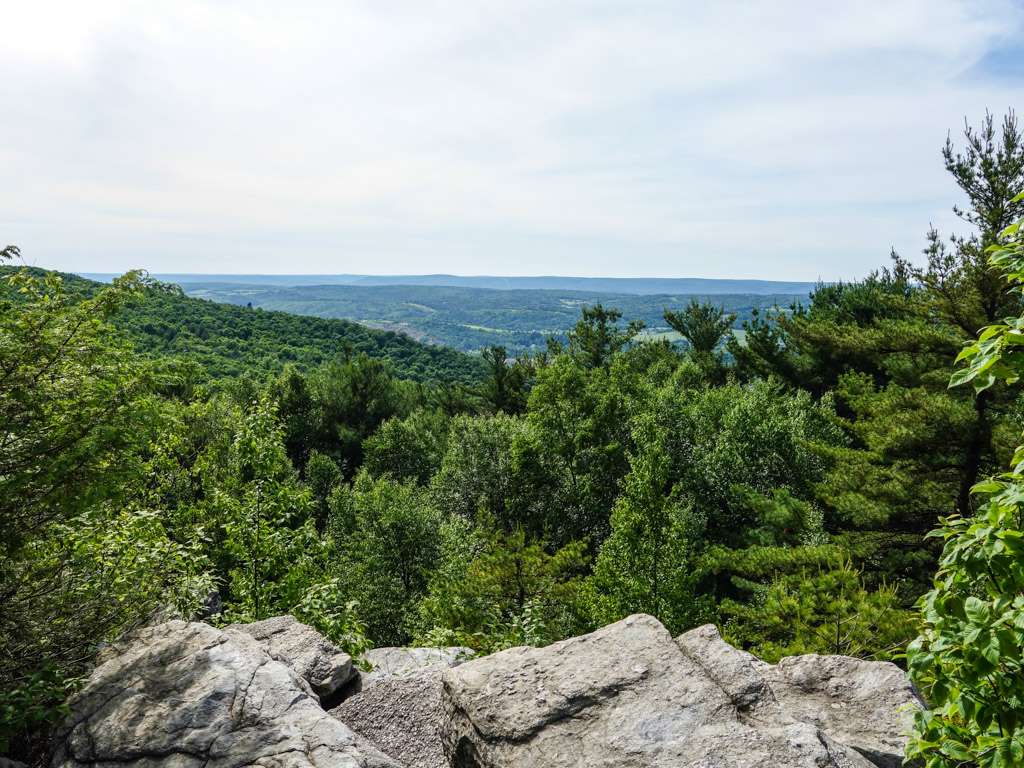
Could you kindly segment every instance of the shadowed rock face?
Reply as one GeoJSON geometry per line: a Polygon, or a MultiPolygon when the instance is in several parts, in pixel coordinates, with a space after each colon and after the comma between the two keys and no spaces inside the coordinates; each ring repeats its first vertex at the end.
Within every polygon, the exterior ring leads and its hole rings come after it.
{"type": "Polygon", "coordinates": [[[918,703],[912,689],[895,666],[835,657],[801,657],[773,667],[724,643],[712,627],[701,628],[674,641],[657,620],[640,614],[592,633],[540,649],[516,648],[467,663],[444,672],[444,747],[455,768],[516,768],[520,766],[655,768],[863,768],[884,764],[902,750],[904,721],[899,708],[918,703]],[[887,686],[870,701],[859,694],[881,680],[887,686]],[[808,671],[816,683],[796,683],[795,669],[808,671]],[[827,704],[830,715],[812,714],[827,704]],[[813,693],[801,700],[800,687],[813,693]]]}
{"type": "Polygon", "coordinates": [[[441,678],[442,668],[434,668],[403,676],[379,679],[329,713],[368,739],[374,746],[407,768],[446,768],[449,764],[444,753],[439,728],[442,722],[441,696],[442,688],[441,678]]]}
{"type": "Polygon", "coordinates": [[[322,709],[310,686],[289,665],[272,657],[260,642],[239,629],[218,630],[204,624],[173,621],[144,629],[108,651],[82,691],[71,700],[71,716],[57,739],[58,748],[51,764],[56,768],[72,768],[116,764],[141,768],[231,768],[260,764],[282,768],[392,768],[395,764],[322,709]]]}
{"type": "Polygon", "coordinates": [[[367,738],[383,752],[409,768],[446,768],[449,764],[443,751],[439,728],[442,722],[441,695],[443,670],[461,663],[474,655],[469,648],[452,647],[448,648],[383,648],[371,650],[365,658],[373,667],[372,671],[360,673],[362,690],[331,711],[334,716],[367,738]]]}

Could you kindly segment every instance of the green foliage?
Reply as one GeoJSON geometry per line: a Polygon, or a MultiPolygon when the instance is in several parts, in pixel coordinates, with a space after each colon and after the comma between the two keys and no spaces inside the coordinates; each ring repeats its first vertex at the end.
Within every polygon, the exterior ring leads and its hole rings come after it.
{"type": "Polygon", "coordinates": [[[573,355],[561,355],[539,370],[530,396],[527,422],[529,429],[516,444],[516,462],[528,479],[525,483],[539,493],[532,501],[532,515],[521,514],[518,519],[525,524],[532,520],[535,530],[547,530],[557,544],[588,537],[595,545],[607,535],[609,513],[618,493],[621,480],[628,471],[627,451],[632,444],[627,411],[628,393],[624,392],[616,370],[603,366],[588,368],[573,355]]]}
{"type": "Polygon", "coordinates": [[[177,286],[158,285],[149,289],[147,300],[119,318],[118,323],[141,351],[156,356],[180,356],[198,362],[210,376],[216,378],[251,373],[263,375],[279,372],[288,362],[309,370],[336,359],[340,350],[347,350],[349,356],[363,354],[389,363],[407,378],[420,381],[444,380],[476,383],[483,369],[478,359],[446,348],[424,345],[402,334],[376,330],[344,320],[259,310],[186,297],[177,286]]]}
{"type": "Polygon", "coordinates": [[[387,420],[364,442],[363,449],[366,469],[374,476],[388,475],[397,480],[413,480],[422,485],[427,485],[440,467],[448,446],[449,416],[442,411],[420,408],[404,419],[394,417],[387,420]]]}
{"type": "Polygon", "coordinates": [[[322,532],[327,522],[330,497],[341,481],[341,473],[336,462],[324,454],[315,451],[311,454],[306,467],[306,484],[310,491],[314,500],[317,529],[322,532]]]}
{"type": "Polygon", "coordinates": [[[896,657],[916,631],[914,614],[900,606],[895,590],[885,586],[873,591],[865,586],[858,572],[847,560],[823,564],[815,571],[804,570],[779,576],[747,603],[726,598],[720,605],[720,613],[725,622],[725,637],[730,643],[750,651],[766,661],[775,662],[784,656],[813,653],[889,659],[896,657]]]}
{"type": "Polygon", "coordinates": [[[735,315],[726,314],[722,307],[717,307],[709,303],[701,303],[696,300],[692,300],[682,311],[664,310],[664,318],[668,325],[682,336],[696,353],[710,354],[718,347],[723,337],[732,327],[735,320],[735,315]]]}
{"type": "Polygon", "coordinates": [[[507,534],[485,522],[476,534],[475,548],[449,546],[446,553],[454,558],[437,571],[429,586],[429,593],[420,608],[420,641],[430,644],[463,645],[485,653],[519,645],[544,645],[571,635],[581,627],[579,606],[583,572],[587,562],[584,542],[574,542],[549,553],[540,542],[529,539],[521,529],[507,534]]]}
{"type": "MultiPolygon", "coordinates": [[[[910,673],[928,697],[930,709],[916,715],[915,734],[906,751],[909,758],[922,760],[928,768],[970,765],[999,767],[1020,765],[1024,759],[1024,506],[1024,448],[1018,448],[1009,472],[975,486],[974,493],[986,500],[973,517],[950,516],[935,534],[943,539],[944,546],[933,588],[921,601],[924,624],[921,635],[907,650],[910,673]]],[[[967,363],[953,378],[951,386],[970,382],[982,393],[998,382],[1016,383],[1024,370],[1024,358],[1019,354],[1021,319],[1012,318],[982,330],[976,342],[966,346],[957,360],[967,363]]],[[[992,249],[992,265],[1000,270],[1009,284],[1019,291],[1024,270],[1024,234],[1020,220],[1003,231],[1004,242],[992,249]]],[[[1024,201],[1023,193],[1014,202],[1024,201]]]]}
{"type": "Polygon", "coordinates": [[[439,469],[431,483],[431,493],[435,506],[447,516],[458,515],[473,521],[482,508],[507,527],[513,527],[518,521],[515,501],[519,487],[515,479],[517,473],[512,447],[518,441],[526,439],[527,426],[522,420],[503,414],[482,417],[460,416],[452,419],[446,450],[439,469]]]}
{"type": "Polygon", "coordinates": [[[923,632],[907,649],[910,673],[927,697],[930,709],[916,715],[915,736],[908,748],[908,758],[921,758],[929,768],[963,765],[1004,766],[1019,765],[1024,754],[1024,686],[1024,522],[1020,500],[1024,495],[1018,467],[1003,479],[982,483],[977,491],[990,497],[975,518],[947,517],[939,534],[946,541],[934,587],[922,600],[923,632]]]}
{"type": "Polygon", "coordinates": [[[709,541],[726,544],[747,544],[750,529],[761,522],[757,510],[751,507],[751,492],[767,494],[776,489],[787,489],[799,498],[809,499],[826,465],[813,444],[841,445],[842,435],[833,423],[830,401],[815,402],[805,393],[787,393],[765,381],[748,386],[730,385],[714,389],[680,391],[675,382],[659,390],[652,407],[659,437],[670,460],[670,477],[677,490],[705,516],[709,541]]]}
{"type": "Polygon", "coordinates": [[[819,397],[832,396],[839,426],[849,438],[845,446],[816,446],[830,467],[814,491],[837,542],[851,553],[870,584],[891,583],[908,606],[927,586],[939,548],[926,535],[940,517],[956,510],[967,517],[974,510],[970,489],[980,478],[1004,465],[1012,452],[1019,418],[1015,395],[993,387],[976,395],[967,388],[947,389],[949,359],[985,325],[999,323],[1004,316],[1020,314],[1021,297],[985,263],[984,250],[1024,207],[1014,196],[1024,188],[1024,141],[1013,113],[1000,126],[988,115],[977,129],[966,127],[962,151],[948,141],[943,153],[947,169],[968,203],[954,211],[973,231],[946,239],[930,230],[921,267],[894,254],[893,265],[859,282],[819,286],[807,306],[776,313],[773,322],[759,318],[744,325],[744,337],[728,343],[741,379],[773,376],[819,397]]]}
{"type": "Polygon", "coordinates": [[[298,603],[320,569],[318,562],[322,545],[316,531],[310,493],[301,487],[284,450],[281,428],[272,402],[263,399],[253,404],[232,444],[228,455],[229,473],[223,484],[215,489],[210,506],[211,516],[220,522],[224,535],[223,549],[229,558],[223,619],[230,622],[250,622],[287,612],[298,603]]]}
{"type": "Polygon", "coordinates": [[[410,639],[417,603],[426,591],[428,580],[437,563],[440,516],[430,503],[427,491],[411,482],[398,482],[387,477],[375,479],[364,471],[357,475],[352,485],[343,491],[332,513],[339,517],[330,530],[340,532],[335,542],[334,571],[349,593],[360,597],[360,616],[366,623],[368,635],[376,645],[406,645],[410,639]]]}
{"type": "Polygon", "coordinates": [[[625,328],[618,326],[623,314],[614,308],[605,308],[602,304],[598,303],[592,306],[583,306],[581,312],[582,316],[568,336],[568,351],[588,368],[605,367],[610,363],[613,355],[625,347],[642,328],[643,324],[639,321],[630,321],[625,328]]]}
{"type": "Polygon", "coordinates": [[[646,613],[657,616],[674,634],[704,622],[710,614],[709,600],[698,595],[697,586],[701,576],[697,563],[704,536],[704,519],[672,486],[668,456],[648,424],[643,424],[637,437],[638,455],[632,457],[631,470],[623,490],[611,513],[610,524],[611,532],[601,545],[589,586],[591,613],[596,626],[611,623],[633,613],[646,613]]]}
{"type": "Polygon", "coordinates": [[[509,365],[505,346],[492,346],[482,351],[482,357],[487,367],[487,374],[480,387],[480,396],[492,413],[503,412],[511,414],[521,413],[526,409],[527,387],[529,373],[527,364],[521,360],[509,365]]]}
{"type": "Polygon", "coordinates": [[[359,618],[358,611],[359,605],[357,601],[348,599],[339,578],[326,578],[310,585],[299,602],[292,608],[291,613],[299,620],[316,629],[354,659],[358,660],[371,646],[365,623],[359,618]]]}
{"type": "MultiPolygon", "coordinates": [[[[270,390],[277,407],[278,416],[282,423],[284,443],[289,457],[293,464],[300,469],[304,468],[311,453],[319,443],[322,417],[322,410],[313,390],[308,376],[301,372],[293,365],[289,364],[277,378],[271,383],[270,390]]],[[[251,402],[256,395],[255,391],[243,394],[238,400],[243,403],[251,402]]]]}
{"type": "Polygon", "coordinates": [[[135,364],[124,345],[111,342],[109,320],[119,308],[136,297],[143,288],[138,275],[130,274],[86,301],[78,301],[54,273],[39,277],[21,269],[0,279],[0,422],[4,425],[4,438],[0,446],[0,524],[5,535],[0,540],[0,554],[14,554],[32,532],[118,492],[120,481],[131,472],[131,461],[151,428],[146,419],[135,415],[148,408],[149,371],[135,364]]]}
{"type": "Polygon", "coordinates": [[[79,681],[75,678],[68,678],[61,672],[51,667],[45,667],[31,673],[13,689],[7,689],[0,693],[0,754],[6,755],[37,731],[42,731],[55,725],[70,712],[65,700],[76,690],[79,681]]]}
{"type": "Polygon", "coordinates": [[[140,282],[133,274],[83,302],[69,295],[60,277],[19,270],[0,280],[0,423],[4,424],[0,447],[0,740],[3,752],[33,758],[43,746],[43,728],[60,715],[61,694],[82,674],[97,644],[112,639],[157,611],[190,612],[209,589],[210,580],[190,566],[197,554],[190,544],[172,541],[160,512],[131,510],[122,506],[132,494],[131,483],[144,465],[143,449],[162,422],[152,394],[154,372],[134,361],[123,345],[114,340],[108,320],[119,307],[139,294],[140,282]]]}
{"type": "Polygon", "coordinates": [[[364,354],[342,362],[333,361],[316,370],[310,377],[310,385],[318,416],[317,430],[312,442],[321,450],[344,464],[350,477],[362,462],[362,444],[385,420],[394,416],[403,416],[411,409],[415,394],[401,383],[396,381],[385,364],[364,354]]]}

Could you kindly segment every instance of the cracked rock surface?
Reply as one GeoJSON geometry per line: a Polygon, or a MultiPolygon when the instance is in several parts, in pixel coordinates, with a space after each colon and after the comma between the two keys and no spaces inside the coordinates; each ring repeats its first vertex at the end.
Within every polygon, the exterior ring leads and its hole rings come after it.
{"type": "Polygon", "coordinates": [[[917,699],[902,673],[895,666],[835,657],[798,657],[773,667],[723,642],[713,627],[701,627],[675,641],[653,617],[637,615],[589,634],[538,649],[516,648],[469,662],[443,672],[443,747],[454,768],[523,768],[542,765],[554,768],[862,768],[888,765],[889,749],[902,750],[903,705],[916,705],[917,699]],[[859,695],[881,681],[884,687],[872,698],[859,695]],[[878,733],[886,735],[882,742],[871,742],[878,733]]]}
{"type": "Polygon", "coordinates": [[[914,710],[924,704],[904,672],[891,663],[867,661],[844,656],[806,655],[784,658],[774,667],[725,642],[714,625],[704,625],[679,636],[676,641],[685,655],[699,665],[724,691],[748,722],[774,722],[793,720],[816,726],[832,739],[855,749],[880,768],[901,768],[907,732],[912,726],[914,710]]]}
{"type": "Polygon", "coordinates": [[[337,648],[318,632],[288,614],[253,623],[232,625],[229,629],[244,632],[259,641],[273,657],[288,665],[310,684],[316,694],[323,699],[331,697],[352,678],[355,673],[351,657],[337,648]]]}
{"type": "Polygon", "coordinates": [[[798,656],[771,665],[725,643],[714,626],[700,627],[675,638],[652,616],[637,615],[589,634],[541,648],[516,648],[463,663],[463,649],[380,649],[375,675],[339,690],[351,660],[311,629],[287,617],[219,630],[205,624],[174,620],[140,630],[102,651],[87,684],[70,702],[70,716],[56,737],[51,768],[534,768],[898,768],[907,731],[919,698],[903,672],[893,665],[838,656],[798,656]],[[350,696],[328,714],[313,686],[350,696]]]}
{"type": "Polygon", "coordinates": [[[219,630],[205,624],[171,621],[141,630],[106,652],[83,689],[70,702],[71,714],[58,738],[52,768],[81,768],[117,765],[137,768],[235,768],[256,765],[278,768],[396,768],[396,764],[322,709],[310,685],[294,670],[270,654],[262,643],[240,629],[219,630]]]}

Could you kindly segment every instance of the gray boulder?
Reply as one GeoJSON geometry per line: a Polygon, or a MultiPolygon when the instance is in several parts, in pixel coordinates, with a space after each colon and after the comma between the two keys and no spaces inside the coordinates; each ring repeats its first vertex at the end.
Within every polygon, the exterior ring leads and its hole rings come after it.
{"type": "Polygon", "coordinates": [[[253,637],[263,645],[272,657],[287,664],[309,683],[315,693],[322,699],[329,699],[352,678],[355,673],[351,657],[337,648],[318,632],[288,614],[253,623],[232,625],[229,629],[241,631],[253,637]]]}
{"type": "Polygon", "coordinates": [[[311,629],[288,617],[218,630],[204,624],[176,620],[146,627],[102,651],[87,685],[70,702],[71,714],[58,734],[52,768],[231,768],[258,765],[267,768],[571,768],[895,768],[900,765],[906,730],[920,700],[904,674],[893,665],[835,656],[799,656],[770,665],[725,643],[714,626],[699,627],[673,640],[659,621],[639,614],[587,635],[540,648],[517,648],[463,663],[464,649],[380,649],[369,656],[376,667],[358,692],[359,677],[341,691],[352,661],[311,629]],[[327,714],[313,688],[350,697],[327,714]]]}
{"type": "Polygon", "coordinates": [[[407,768],[448,768],[449,764],[444,754],[439,727],[443,720],[441,675],[444,667],[435,667],[399,676],[378,678],[356,695],[347,699],[331,711],[332,715],[369,740],[374,746],[407,768]]]}
{"type": "MultiPolygon", "coordinates": [[[[650,616],[636,615],[593,633],[538,649],[516,648],[462,664],[443,673],[443,746],[454,768],[514,768],[530,766],[597,768],[864,768],[875,765],[850,744],[853,734],[837,730],[833,734],[812,719],[792,716],[776,698],[770,673],[773,668],[727,645],[707,627],[674,641],[664,627],[650,616]]],[[[898,714],[878,707],[876,728],[898,742],[902,722],[898,714]]]]}
{"type": "Polygon", "coordinates": [[[261,643],[240,629],[218,630],[204,624],[173,621],[146,628],[106,651],[83,689],[70,700],[70,716],[57,734],[53,768],[98,768],[115,764],[124,768],[239,768],[258,764],[282,768],[396,768],[396,764],[322,709],[309,684],[285,663],[272,657],[261,643]]]}
{"type": "Polygon", "coordinates": [[[835,740],[857,750],[881,768],[898,768],[902,765],[906,736],[912,726],[914,710],[924,705],[905,672],[891,663],[869,661],[843,656],[807,655],[783,658],[777,665],[770,665],[743,651],[734,648],[725,642],[714,625],[706,625],[682,634],[676,641],[685,654],[702,666],[705,672],[726,692],[741,711],[747,711],[749,716],[778,721],[789,719],[813,725],[835,740]]]}
{"type": "Polygon", "coordinates": [[[676,643],[685,656],[700,668],[705,675],[723,690],[735,707],[741,711],[748,711],[774,702],[774,696],[764,676],[765,670],[770,666],[749,653],[735,648],[724,641],[716,627],[709,624],[694,629],[678,637],[676,643]]]}
{"type": "Polygon", "coordinates": [[[782,710],[795,719],[815,725],[834,739],[856,749],[881,768],[898,768],[902,765],[906,736],[912,726],[914,710],[924,705],[904,672],[891,663],[874,662],[841,656],[806,655],[781,659],[776,666],[767,668],[765,676],[782,710]]]}
{"type": "Polygon", "coordinates": [[[369,650],[364,658],[373,668],[368,672],[360,672],[361,690],[343,702],[330,713],[365,737],[383,752],[409,768],[447,768],[449,764],[442,749],[439,728],[442,721],[441,695],[443,670],[462,663],[475,654],[471,649],[460,647],[436,648],[398,648],[387,647],[369,650]]]}
{"type": "Polygon", "coordinates": [[[475,653],[472,649],[463,647],[447,647],[437,648],[421,647],[417,648],[391,647],[383,647],[370,650],[363,657],[371,667],[370,671],[360,674],[364,686],[382,678],[404,677],[432,668],[440,669],[455,666],[473,657],[475,653]]]}

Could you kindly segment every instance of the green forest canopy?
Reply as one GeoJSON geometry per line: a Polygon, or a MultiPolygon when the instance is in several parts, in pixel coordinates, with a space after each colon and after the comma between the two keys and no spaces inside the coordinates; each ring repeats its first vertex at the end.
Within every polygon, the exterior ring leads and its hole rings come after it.
{"type": "Polygon", "coordinates": [[[273,285],[203,281],[201,276],[178,276],[179,283],[188,295],[230,303],[322,317],[347,318],[378,328],[402,331],[418,339],[473,353],[492,345],[502,345],[512,356],[544,350],[550,337],[563,341],[572,329],[583,307],[600,303],[617,308],[626,319],[643,321],[649,335],[668,334],[671,330],[662,313],[665,308],[676,309],[694,299],[725,308],[739,322],[749,320],[753,312],[806,301],[811,287],[801,292],[703,294],[699,293],[632,294],[594,291],[539,289],[504,289],[440,285],[273,285]]]}
{"type": "MultiPolygon", "coordinates": [[[[402,334],[371,329],[350,321],[259,310],[187,297],[177,286],[151,281],[144,287],[144,299],[131,301],[111,320],[143,353],[155,357],[177,357],[197,362],[207,377],[218,378],[247,375],[260,377],[281,371],[289,362],[304,370],[338,358],[365,354],[372,358],[386,360],[401,377],[416,381],[477,382],[484,371],[479,359],[447,348],[421,344],[402,334]]],[[[62,277],[70,294],[94,294],[103,284],[64,273],[62,277]]],[[[0,277],[13,269],[0,265],[0,277]]]]}

